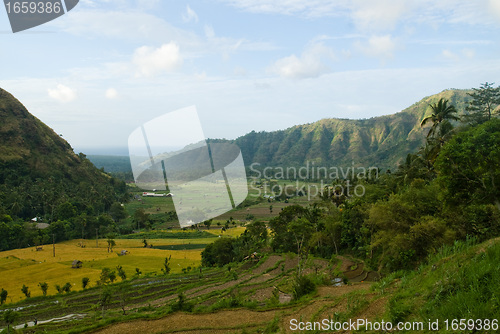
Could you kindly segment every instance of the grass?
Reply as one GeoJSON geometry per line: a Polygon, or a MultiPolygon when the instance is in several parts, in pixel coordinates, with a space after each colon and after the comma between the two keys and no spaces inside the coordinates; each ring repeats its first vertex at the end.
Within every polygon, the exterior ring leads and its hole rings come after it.
{"type": "MultiPolygon", "coordinates": [[[[388,316],[392,321],[400,321],[410,319],[425,321],[429,319],[439,319],[442,325],[445,319],[497,319],[500,312],[500,286],[497,281],[500,276],[500,243],[496,240],[477,245],[470,241],[458,242],[451,246],[445,247],[434,256],[430,258],[428,263],[420,267],[418,271],[408,272],[400,278],[399,287],[390,300],[388,316]]],[[[379,287],[383,289],[387,287],[388,283],[386,279],[380,283],[379,287]]]]}

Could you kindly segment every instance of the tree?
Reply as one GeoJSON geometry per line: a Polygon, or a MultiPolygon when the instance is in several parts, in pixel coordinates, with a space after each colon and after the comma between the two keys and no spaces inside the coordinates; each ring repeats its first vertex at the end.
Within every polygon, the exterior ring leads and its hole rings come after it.
{"type": "Polygon", "coordinates": [[[110,234],[107,237],[108,250],[108,254],[110,252],[112,252],[114,246],[116,246],[116,243],[114,239],[114,235],[110,234]]]}
{"type": "Polygon", "coordinates": [[[207,245],[205,249],[201,254],[202,258],[202,264],[205,266],[212,266],[216,265],[221,267],[233,261],[234,259],[234,254],[233,247],[234,239],[226,237],[222,237],[224,238],[219,238],[212,243],[207,245]]]}
{"type": "Polygon", "coordinates": [[[101,293],[99,299],[99,304],[102,308],[102,316],[104,319],[104,315],[105,307],[110,304],[113,296],[115,292],[113,288],[109,286],[104,286],[101,291],[101,293]]]}
{"type": "Polygon", "coordinates": [[[2,288],[0,292],[0,305],[2,305],[6,301],[8,294],[7,290],[5,290],[2,288]]]}
{"type": "Polygon", "coordinates": [[[304,218],[299,218],[292,221],[288,224],[288,228],[294,237],[297,248],[298,260],[298,276],[302,275],[301,274],[301,262],[303,255],[304,246],[307,242],[311,236],[314,231],[314,227],[310,221],[304,218]]]}
{"type": "Polygon", "coordinates": [[[116,267],[118,275],[122,280],[122,281],[126,279],[126,274],[122,266],[120,265],[119,265],[116,267]]]}
{"type": "Polygon", "coordinates": [[[22,286],[21,290],[23,293],[24,295],[25,293],[26,298],[30,298],[31,294],[31,292],[30,292],[28,287],[27,286],[23,284],[23,288],[22,286]]]}
{"type": "Polygon", "coordinates": [[[116,275],[114,271],[111,271],[111,269],[106,267],[107,268],[103,268],[100,275],[100,279],[98,282],[102,284],[105,284],[111,281],[112,282],[116,279],[116,275]]]}
{"type": "Polygon", "coordinates": [[[209,230],[212,223],[212,219],[208,219],[210,220],[206,220],[202,223],[207,227],[207,230],[209,230]]]}
{"type": "Polygon", "coordinates": [[[11,333],[10,332],[10,325],[12,325],[17,319],[19,315],[18,313],[10,309],[3,311],[3,319],[4,321],[7,325],[7,334],[11,333]]]}
{"type": "Polygon", "coordinates": [[[431,115],[424,118],[421,123],[421,127],[425,126],[429,121],[433,123],[427,135],[427,138],[432,137],[436,134],[438,129],[443,122],[448,122],[451,120],[459,120],[459,118],[455,115],[457,112],[456,108],[452,105],[448,105],[449,100],[442,98],[436,103],[429,105],[432,111],[431,115]]]}
{"type": "Polygon", "coordinates": [[[165,258],[164,263],[164,268],[160,269],[164,272],[165,275],[169,274],[171,269],[170,266],[171,254],[170,256],[165,258]]]}
{"type": "Polygon", "coordinates": [[[128,293],[130,290],[130,284],[126,283],[122,283],[117,287],[116,292],[116,296],[117,296],[120,307],[122,309],[123,315],[126,315],[126,310],[125,308],[130,299],[130,297],[128,293]]]}
{"type": "Polygon", "coordinates": [[[112,204],[110,209],[110,213],[114,221],[117,222],[121,220],[126,218],[127,216],[124,206],[122,206],[122,204],[118,202],[116,202],[112,204]]]}
{"type": "Polygon", "coordinates": [[[88,286],[90,279],[87,277],[83,277],[82,280],[82,288],[84,289],[88,286]]]}
{"type": "Polygon", "coordinates": [[[481,125],[458,134],[444,147],[440,156],[436,162],[436,167],[439,174],[438,178],[448,191],[448,199],[456,201],[460,203],[467,203],[473,201],[484,204],[488,203],[497,205],[500,210],[500,189],[498,185],[500,182],[500,120],[496,119],[492,120],[481,125]]]}
{"type": "Polygon", "coordinates": [[[46,282],[42,282],[44,283],[39,283],[39,285],[42,291],[43,296],[46,296],[47,295],[48,285],[46,282]]]}
{"type": "Polygon", "coordinates": [[[139,230],[141,225],[145,227],[146,223],[149,219],[149,214],[146,214],[144,209],[142,208],[138,208],[134,213],[134,221],[135,221],[137,225],[137,229],[139,230]]]}
{"type": "Polygon", "coordinates": [[[500,86],[496,88],[492,87],[494,83],[487,83],[481,84],[480,88],[473,88],[473,93],[467,93],[472,99],[466,109],[470,113],[465,118],[465,120],[472,124],[480,124],[491,119],[493,113],[500,103],[500,86]]]}
{"type": "Polygon", "coordinates": [[[62,287],[62,291],[66,292],[64,293],[68,293],[70,292],[72,287],[71,283],[68,282],[62,287]]]}
{"type": "Polygon", "coordinates": [[[65,220],[70,219],[76,216],[77,211],[75,207],[69,202],[67,201],[68,202],[61,203],[56,209],[56,216],[58,220],[65,220]]]}

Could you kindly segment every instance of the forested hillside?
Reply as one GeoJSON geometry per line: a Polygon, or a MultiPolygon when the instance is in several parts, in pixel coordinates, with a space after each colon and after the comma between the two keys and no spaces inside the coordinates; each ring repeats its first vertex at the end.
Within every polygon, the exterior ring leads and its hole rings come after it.
{"type": "MultiPolygon", "coordinates": [[[[69,223],[77,217],[83,215],[91,217],[108,211],[113,203],[125,196],[125,184],[100,171],[82,154],[75,154],[69,144],[46,125],[29,113],[21,103],[5,90],[0,89],[0,233],[3,237],[0,241],[0,250],[15,247],[20,247],[33,242],[33,237],[26,237],[31,231],[20,223],[29,221],[33,218],[48,223],[59,221],[69,223]]],[[[59,238],[70,237],[62,231],[59,238]]],[[[70,226],[66,226],[67,231],[71,230],[70,226]]],[[[33,231],[33,235],[41,232],[33,231]]]]}
{"type": "Polygon", "coordinates": [[[395,168],[410,153],[416,150],[425,143],[425,137],[429,128],[421,128],[420,123],[429,110],[429,105],[436,102],[441,98],[449,100],[457,109],[459,114],[463,114],[469,97],[466,90],[446,90],[438,94],[425,98],[406,109],[396,114],[359,120],[341,119],[324,119],[310,124],[298,125],[282,131],[266,132],[252,132],[236,139],[235,143],[241,148],[246,164],[259,163],[263,166],[304,166],[306,161],[313,162],[318,166],[351,166],[351,164],[366,166],[375,166],[383,168],[395,168]]]}

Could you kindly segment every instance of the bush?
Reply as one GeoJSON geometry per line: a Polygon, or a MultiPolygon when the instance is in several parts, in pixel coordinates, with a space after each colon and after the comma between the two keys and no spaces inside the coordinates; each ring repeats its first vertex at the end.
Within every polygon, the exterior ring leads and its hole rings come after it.
{"type": "Polygon", "coordinates": [[[311,278],[307,276],[298,276],[297,278],[296,276],[293,286],[293,296],[296,300],[301,298],[301,297],[316,291],[316,286],[311,278]]]}

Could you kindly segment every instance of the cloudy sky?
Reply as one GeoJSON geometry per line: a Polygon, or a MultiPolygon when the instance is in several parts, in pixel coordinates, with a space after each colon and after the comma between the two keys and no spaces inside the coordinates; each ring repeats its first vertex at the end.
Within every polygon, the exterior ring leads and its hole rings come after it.
{"type": "Polygon", "coordinates": [[[66,138],[77,152],[94,153],[127,146],[127,138],[136,127],[167,112],[193,105],[197,107],[206,138],[234,138],[250,131],[276,130],[325,118],[365,118],[397,112],[426,96],[451,88],[472,88],[486,81],[500,83],[500,0],[280,0],[215,0],[211,1],[153,0],[80,0],[79,5],[66,15],[39,27],[13,35],[5,10],[0,7],[0,85],[21,100],[33,114],[66,138]]]}

